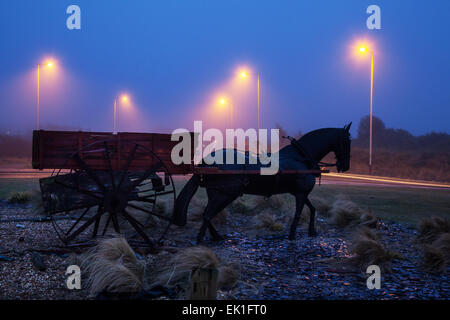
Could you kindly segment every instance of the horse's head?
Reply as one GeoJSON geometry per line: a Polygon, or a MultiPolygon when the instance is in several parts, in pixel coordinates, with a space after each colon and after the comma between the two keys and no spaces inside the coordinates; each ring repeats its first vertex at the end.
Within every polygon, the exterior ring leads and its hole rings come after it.
{"type": "Polygon", "coordinates": [[[351,122],[347,125],[343,127],[345,128],[339,130],[339,133],[336,145],[335,144],[334,152],[337,160],[336,165],[338,172],[344,172],[349,170],[350,166],[350,159],[351,139],[349,131],[352,123],[351,122]]]}

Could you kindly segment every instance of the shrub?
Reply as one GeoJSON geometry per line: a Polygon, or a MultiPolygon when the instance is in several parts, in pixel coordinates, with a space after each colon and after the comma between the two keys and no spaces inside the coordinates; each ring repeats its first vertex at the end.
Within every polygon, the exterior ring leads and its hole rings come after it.
{"type": "Polygon", "coordinates": [[[425,270],[431,273],[436,273],[438,274],[446,272],[446,271],[450,265],[450,233],[441,233],[437,239],[431,244],[424,244],[423,248],[424,262],[424,266],[425,270]]]}
{"type": "Polygon", "coordinates": [[[221,266],[219,269],[218,282],[218,286],[220,289],[229,290],[233,288],[236,284],[238,280],[239,276],[239,273],[237,265],[233,264],[227,264],[229,265],[221,266]]]}
{"type": "Polygon", "coordinates": [[[90,250],[82,259],[80,267],[88,273],[88,281],[90,295],[94,296],[105,290],[112,293],[119,293],[124,292],[133,293],[141,291],[145,269],[143,264],[137,259],[136,255],[125,239],[121,237],[105,239],[99,241],[96,247],[90,250]]]}
{"type": "Polygon", "coordinates": [[[333,204],[330,211],[330,215],[331,223],[336,225],[340,227],[345,227],[349,225],[359,221],[362,211],[356,204],[350,201],[346,200],[336,200],[333,204]]]}
{"type": "Polygon", "coordinates": [[[270,209],[267,210],[255,216],[254,219],[255,228],[264,228],[268,229],[272,231],[281,231],[284,229],[284,225],[281,223],[277,221],[276,217],[272,214],[270,213],[270,209]]]}
{"type": "Polygon", "coordinates": [[[442,233],[450,233],[450,220],[436,216],[432,216],[431,218],[426,218],[422,219],[419,223],[418,229],[419,233],[418,237],[418,241],[426,244],[430,244],[436,240],[442,233]]]}
{"type": "Polygon", "coordinates": [[[365,212],[357,205],[351,201],[347,200],[343,200],[339,199],[334,202],[329,212],[330,216],[330,222],[342,228],[349,226],[356,226],[354,225],[365,226],[375,228],[377,224],[378,220],[376,217],[369,212],[365,212]]]}
{"type": "Polygon", "coordinates": [[[386,272],[390,272],[390,263],[392,259],[400,258],[399,254],[393,251],[386,249],[382,244],[377,233],[366,227],[364,227],[357,230],[351,247],[351,251],[354,255],[351,259],[351,263],[364,271],[369,265],[377,265],[386,272]]]}
{"type": "Polygon", "coordinates": [[[173,287],[180,286],[184,289],[186,289],[188,284],[191,271],[198,268],[205,268],[216,269],[219,265],[219,260],[213,251],[206,247],[200,246],[192,247],[180,250],[174,255],[157,271],[158,275],[150,282],[152,282],[151,286],[162,285],[170,288],[173,287]]]}
{"type": "Polygon", "coordinates": [[[251,212],[251,208],[241,199],[243,198],[237,198],[230,206],[231,211],[232,209],[232,213],[244,214],[248,214],[251,212]]]}
{"type": "Polygon", "coordinates": [[[220,265],[220,261],[214,252],[209,248],[201,246],[197,246],[178,250],[180,251],[168,258],[155,272],[156,276],[150,280],[150,286],[162,285],[171,288],[177,288],[182,293],[188,289],[190,277],[192,270],[200,268],[211,269],[218,269],[218,287],[228,290],[232,288],[236,283],[239,276],[239,272],[237,264],[232,263],[225,265],[220,265]]]}
{"type": "Polygon", "coordinates": [[[33,193],[25,191],[27,192],[15,192],[11,193],[7,200],[10,203],[20,204],[24,204],[29,203],[32,199],[32,194],[33,193]]]}

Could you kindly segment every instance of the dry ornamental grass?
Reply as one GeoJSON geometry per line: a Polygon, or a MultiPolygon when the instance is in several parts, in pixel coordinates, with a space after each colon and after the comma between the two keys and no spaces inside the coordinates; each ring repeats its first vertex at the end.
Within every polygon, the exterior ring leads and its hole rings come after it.
{"type": "Polygon", "coordinates": [[[12,192],[8,198],[8,200],[7,198],[8,203],[20,204],[24,204],[29,203],[32,199],[32,193],[27,191],[25,192],[12,192]]]}
{"type": "Polygon", "coordinates": [[[420,221],[418,229],[419,234],[417,239],[423,251],[423,267],[427,272],[439,274],[447,271],[450,265],[450,220],[440,217],[434,216],[430,218],[425,218],[420,221]]]}
{"type": "Polygon", "coordinates": [[[429,218],[425,218],[420,221],[418,230],[419,232],[418,240],[423,243],[429,244],[438,238],[440,234],[445,233],[450,233],[450,220],[435,216],[429,218]]]}
{"type": "Polygon", "coordinates": [[[236,264],[221,265],[219,260],[215,253],[210,248],[199,246],[182,249],[174,255],[167,259],[167,261],[150,275],[150,287],[161,285],[170,288],[179,288],[182,296],[188,288],[191,271],[195,269],[218,269],[218,284],[219,288],[231,288],[236,284],[239,273],[236,264]]]}
{"type": "Polygon", "coordinates": [[[99,241],[98,245],[87,252],[81,259],[81,269],[87,272],[88,276],[89,292],[92,297],[105,290],[112,293],[133,293],[141,291],[145,269],[143,264],[137,258],[135,253],[124,238],[118,237],[117,238],[105,239],[99,241]]]}
{"type": "Polygon", "coordinates": [[[353,243],[350,251],[355,255],[351,259],[350,263],[364,271],[369,265],[378,265],[384,272],[390,272],[390,263],[392,259],[401,258],[399,254],[384,247],[380,240],[379,235],[374,231],[366,227],[362,227],[356,231],[353,243]]]}
{"type": "Polygon", "coordinates": [[[329,219],[330,223],[342,228],[349,226],[353,226],[357,225],[371,227],[376,227],[378,219],[373,215],[369,212],[365,212],[357,205],[351,201],[342,199],[338,199],[333,203],[331,208],[329,211],[330,218],[329,219]]]}

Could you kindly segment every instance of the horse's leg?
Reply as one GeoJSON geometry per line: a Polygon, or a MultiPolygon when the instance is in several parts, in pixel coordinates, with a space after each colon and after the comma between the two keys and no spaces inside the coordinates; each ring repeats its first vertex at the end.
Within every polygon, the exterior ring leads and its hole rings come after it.
{"type": "Polygon", "coordinates": [[[212,240],[215,241],[219,241],[224,240],[224,237],[220,235],[214,227],[211,222],[209,222],[208,227],[208,229],[212,237],[212,240]]]}
{"type": "Polygon", "coordinates": [[[289,239],[290,240],[294,240],[295,238],[296,230],[301,214],[303,208],[305,203],[305,199],[307,198],[307,195],[302,193],[297,193],[299,194],[295,194],[296,202],[296,210],[295,215],[290,228],[289,239]]]}
{"type": "Polygon", "coordinates": [[[308,197],[306,197],[305,203],[308,207],[310,211],[309,232],[308,230],[308,233],[310,237],[313,237],[317,235],[315,228],[315,216],[316,210],[315,208],[310,201],[308,197]]]}
{"type": "Polygon", "coordinates": [[[211,204],[211,200],[209,199],[203,215],[203,221],[198,234],[197,237],[197,244],[200,244],[202,241],[205,235],[206,229],[210,223],[210,221],[206,219],[205,218],[206,213],[210,210],[211,204]]]}
{"type": "Polygon", "coordinates": [[[211,234],[214,241],[218,241],[224,238],[215,230],[215,229],[211,222],[211,219],[221,210],[217,210],[220,204],[215,198],[208,201],[208,205],[205,209],[203,216],[203,222],[201,227],[197,236],[197,244],[199,244],[203,241],[206,231],[207,227],[208,228],[211,234]]]}
{"type": "Polygon", "coordinates": [[[234,200],[239,195],[232,195],[225,193],[221,192],[217,192],[209,191],[208,194],[208,203],[203,215],[203,222],[198,234],[197,239],[197,243],[201,242],[205,235],[207,227],[215,241],[223,239],[223,238],[215,229],[211,222],[211,220],[216,214],[222,210],[234,200]]]}

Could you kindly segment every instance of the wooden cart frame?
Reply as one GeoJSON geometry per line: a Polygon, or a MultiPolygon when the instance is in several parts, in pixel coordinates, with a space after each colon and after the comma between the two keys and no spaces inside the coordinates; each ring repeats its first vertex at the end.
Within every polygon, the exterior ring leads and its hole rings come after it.
{"type": "MultiPolygon", "coordinates": [[[[100,235],[105,236],[112,225],[115,233],[121,233],[137,245],[155,246],[155,242],[148,235],[146,230],[152,217],[166,221],[168,226],[164,229],[163,235],[167,232],[173,216],[167,216],[158,209],[157,200],[163,198],[173,203],[176,199],[176,192],[172,175],[201,174],[259,174],[259,170],[220,170],[215,167],[196,167],[194,163],[175,165],[171,160],[172,149],[179,141],[171,141],[171,134],[153,133],[117,133],[70,131],[51,131],[39,130],[33,132],[32,165],[34,169],[53,169],[53,174],[47,178],[39,179],[45,213],[49,215],[59,238],[68,245],[78,239],[76,246],[100,235]],[[146,216],[144,220],[137,219],[135,215],[146,216]],[[131,229],[128,235],[125,229],[131,229]],[[131,228],[124,229],[124,224],[131,228]],[[144,242],[137,240],[139,236],[144,242]]],[[[321,173],[316,170],[306,170],[301,173],[321,173]]],[[[192,141],[194,141],[194,133],[186,133],[192,141]]],[[[285,173],[300,173],[296,169],[285,173]]],[[[192,143],[191,156],[195,152],[192,143]]]]}

